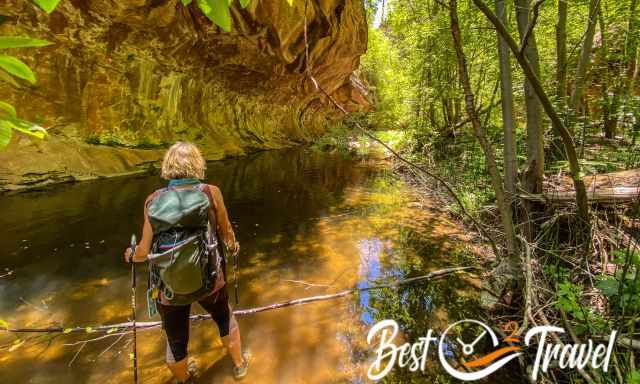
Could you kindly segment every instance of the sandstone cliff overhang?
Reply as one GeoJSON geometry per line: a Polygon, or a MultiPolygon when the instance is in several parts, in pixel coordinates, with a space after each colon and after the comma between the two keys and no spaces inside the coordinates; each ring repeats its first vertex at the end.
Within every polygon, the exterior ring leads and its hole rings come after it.
{"type": "MultiPolygon", "coordinates": [[[[209,21],[193,3],[186,7],[178,0],[64,0],[50,16],[27,0],[4,0],[0,6],[0,34],[33,36],[53,41],[54,45],[42,48],[17,50],[17,55],[34,69],[38,77],[37,86],[16,89],[0,81],[0,99],[13,103],[22,117],[40,123],[52,133],[47,140],[40,142],[16,135],[9,148],[0,153],[0,186],[42,182],[51,174],[63,178],[88,178],[128,172],[159,157],[162,148],[179,139],[193,140],[200,145],[209,159],[241,154],[251,149],[276,148],[312,140],[333,124],[339,113],[316,92],[305,76],[304,1],[295,0],[291,7],[286,0],[252,0],[248,8],[232,7],[233,28],[230,33],[223,32],[209,21]],[[98,150],[103,165],[91,160],[95,147],[106,147],[98,150]],[[111,151],[116,161],[108,161],[111,151]]],[[[367,100],[353,74],[367,45],[367,26],[362,0],[309,0],[307,13],[310,49],[310,64],[314,75],[326,90],[351,110],[368,108],[367,100]]]]}

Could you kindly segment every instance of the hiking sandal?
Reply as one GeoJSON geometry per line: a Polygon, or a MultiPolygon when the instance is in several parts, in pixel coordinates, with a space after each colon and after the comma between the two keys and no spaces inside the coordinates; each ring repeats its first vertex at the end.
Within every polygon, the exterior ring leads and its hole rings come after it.
{"type": "Polygon", "coordinates": [[[240,380],[242,379],[247,375],[248,371],[249,363],[251,357],[250,352],[246,350],[242,352],[243,363],[238,367],[233,366],[233,375],[236,380],[240,380]]]}
{"type": "Polygon", "coordinates": [[[199,373],[197,361],[194,359],[189,359],[188,361],[188,365],[187,370],[190,375],[190,379],[199,377],[199,373]]]}
{"type": "Polygon", "coordinates": [[[196,360],[190,358],[188,361],[187,366],[187,371],[189,374],[189,378],[185,381],[184,382],[176,381],[175,382],[179,384],[195,384],[195,380],[199,375],[198,367],[197,364],[196,360]]]}

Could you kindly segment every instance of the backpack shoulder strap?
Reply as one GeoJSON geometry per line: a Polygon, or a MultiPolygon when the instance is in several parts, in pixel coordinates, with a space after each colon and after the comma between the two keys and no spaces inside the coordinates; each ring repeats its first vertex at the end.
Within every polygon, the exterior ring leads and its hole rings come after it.
{"type": "Polygon", "coordinates": [[[216,236],[217,240],[217,229],[216,212],[216,208],[214,200],[209,188],[207,184],[202,183],[197,186],[198,189],[206,195],[210,203],[209,218],[211,234],[216,236]]]}
{"type": "Polygon", "coordinates": [[[145,207],[148,208],[149,205],[159,196],[163,193],[167,192],[169,189],[168,187],[164,187],[153,192],[147,199],[145,203],[145,207]]]}

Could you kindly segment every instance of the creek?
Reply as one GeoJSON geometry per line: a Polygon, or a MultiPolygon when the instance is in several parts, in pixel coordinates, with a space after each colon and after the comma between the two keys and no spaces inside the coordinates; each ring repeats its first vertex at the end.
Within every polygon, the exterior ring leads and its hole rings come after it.
{"type": "MultiPolygon", "coordinates": [[[[469,251],[471,240],[463,228],[416,197],[415,192],[392,174],[384,160],[377,157],[322,153],[301,148],[257,153],[247,157],[208,163],[208,182],[220,186],[237,236],[241,244],[239,308],[248,308],[423,274],[428,271],[474,263],[469,251]]],[[[164,184],[156,174],[60,185],[47,190],[0,196],[1,227],[0,259],[0,317],[12,326],[28,327],[100,325],[127,321],[130,313],[130,270],[121,257],[131,235],[141,230],[143,203],[147,195],[164,184]]],[[[365,292],[357,296],[268,312],[240,318],[241,334],[253,357],[246,383],[364,383],[371,356],[366,340],[367,330],[377,321],[391,317],[399,322],[406,338],[422,336],[428,328],[441,329],[454,320],[474,317],[478,310],[478,281],[469,274],[456,274],[425,284],[391,290],[365,292]]],[[[8,351],[16,337],[0,332],[0,381],[8,383],[121,383],[131,382],[130,337],[113,337],[85,344],[74,344],[97,336],[93,334],[19,336],[23,338],[38,337],[8,351]]],[[[197,359],[204,382],[233,383],[230,360],[225,354],[212,321],[191,323],[190,355],[197,359]]],[[[170,383],[170,375],[164,364],[165,343],[160,329],[138,332],[139,375],[142,383],[170,383]]],[[[403,382],[431,382],[442,375],[434,359],[429,370],[417,375],[396,369],[395,378],[403,382]]],[[[145,305],[146,265],[138,269],[138,321],[148,321],[145,305]]],[[[198,305],[192,306],[192,313],[204,313],[198,305]]]]}

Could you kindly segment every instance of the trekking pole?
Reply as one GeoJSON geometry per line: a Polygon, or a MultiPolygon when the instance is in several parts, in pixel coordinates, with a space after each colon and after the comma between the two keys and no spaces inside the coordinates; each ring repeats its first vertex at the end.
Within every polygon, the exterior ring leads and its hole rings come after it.
{"type": "Polygon", "coordinates": [[[130,260],[131,266],[131,283],[132,295],[131,299],[132,313],[133,337],[133,351],[132,355],[133,363],[133,367],[134,383],[138,384],[137,355],[136,326],[136,264],[133,259],[135,252],[137,244],[136,237],[134,233],[131,238],[131,245],[132,255],[130,260]]]}

